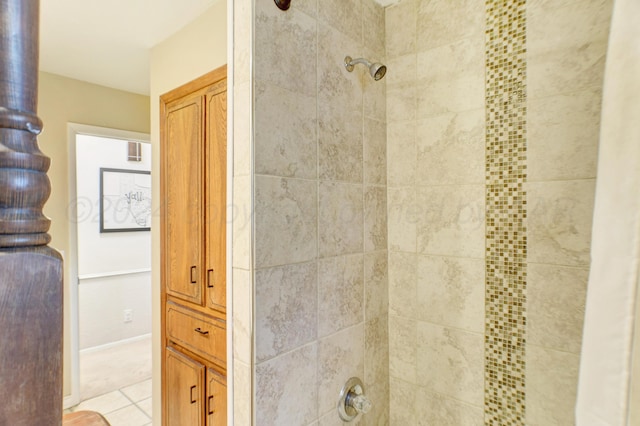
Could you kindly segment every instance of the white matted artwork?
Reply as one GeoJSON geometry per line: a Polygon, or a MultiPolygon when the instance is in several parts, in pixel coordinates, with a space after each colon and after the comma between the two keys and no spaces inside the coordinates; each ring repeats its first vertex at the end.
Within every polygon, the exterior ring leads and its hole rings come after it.
{"type": "Polygon", "coordinates": [[[151,176],[149,171],[104,168],[100,168],[100,233],[116,232],[149,231],[151,222],[151,176]]]}

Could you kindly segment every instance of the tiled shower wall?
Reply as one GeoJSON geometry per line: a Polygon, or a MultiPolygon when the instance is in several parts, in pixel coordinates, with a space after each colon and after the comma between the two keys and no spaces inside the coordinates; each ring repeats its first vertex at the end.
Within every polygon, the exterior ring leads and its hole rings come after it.
{"type": "Polygon", "coordinates": [[[271,0],[255,0],[252,95],[253,103],[253,161],[254,227],[253,240],[254,360],[254,420],[256,425],[342,425],[335,408],[341,387],[352,376],[362,377],[375,408],[361,424],[385,424],[388,420],[387,239],[385,82],[373,82],[363,66],[348,74],[343,65],[345,55],[384,59],[384,9],[371,1],[297,0],[287,12],[280,11],[271,0]]]}
{"type": "Polygon", "coordinates": [[[390,424],[477,425],[486,424],[569,425],[573,420],[585,294],[588,273],[590,233],[596,166],[601,90],[611,6],[611,0],[546,1],[542,0],[486,1],[404,0],[386,9],[388,174],[390,382],[390,424]],[[514,324],[522,344],[494,346],[504,324],[514,324]],[[507,240],[490,233],[502,213],[520,230],[504,229],[507,240]],[[492,25],[504,31],[504,45],[490,45],[492,25]],[[499,51],[505,62],[488,55],[499,51]],[[513,164],[507,159],[516,151],[513,164]],[[500,394],[499,404],[491,397],[500,394]]]}

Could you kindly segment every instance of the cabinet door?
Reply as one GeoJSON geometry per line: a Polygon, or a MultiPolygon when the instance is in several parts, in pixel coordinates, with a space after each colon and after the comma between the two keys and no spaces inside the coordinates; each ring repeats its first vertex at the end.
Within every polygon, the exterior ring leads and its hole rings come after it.
{"type": "Polygon", "coordinates": [[[170,426],[203,426],[203,411],[204,381],[205,367],[199,363],[171,348],[166,348],[165,376],[166,380],[164,387],[166,406],[166,412],[165,425],[170,426]]]}
{"type": "Polygon", "coordinates": [[[226,380],[224,376],[211,369],[207,369],[207,419],[206,426],[227,426],[227,418],[226,414],[227,408],[227,397],[226,380]]]}
{"type": "Polygon", "coordinates": [[[207,229],[206,250],[206,268],[207,306],[226,313],[226,202],[227,120],[227,100],[226,91],[223,87],[206,94],[207,110],[206,155],[207,160],[206,175],[206,225],[207,229]]]}
{"type": "Polygon", "coordinates": [[[194,303],[202,304],[202,286],[203,210],[202,177],[204,140],[203,123],[203,96],[197,96],[168,104],[165,119],[165,130],[163,158],[164,165],[165,199],[160,202],[165,204],[165,268],[167,293],[194,303]]]}

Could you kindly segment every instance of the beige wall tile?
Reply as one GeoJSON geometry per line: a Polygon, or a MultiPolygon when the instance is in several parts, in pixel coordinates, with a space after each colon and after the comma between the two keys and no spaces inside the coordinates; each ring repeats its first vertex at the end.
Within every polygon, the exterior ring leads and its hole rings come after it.
{"type": "Polygon", "coordinates": [[[418,336],[417,331],[417,321],[393,315],[389,315],[389,374],[392,379],[399,379],[411,383],[417,383],[417,367],[418,363],[417,356],[417,340],[418,336]]]}
{"type": "Polygon", "coordinates": [[[458,112],[484,108],[485,85],[484,72],[484,36],[458,41],[418,53],[417,60],[418,98],[417,117],[422,118],[448,112],[458,112]]]}
{"type": "Polygon", "coordinates": [[[326,257],[363,251],[363,199],[362,186],[342,183],[320,182],[319,193],[319,253],[321,257],[326,257]]]}
{"type": "Polygon", "coordinates": [[[485,178],[485,118],[484,109],[456,113],[450,113],[430,117],[418,122],[416,131],[417,151],[417,160],[420,165],[417,171],[417,181],[419,185],[479,184],[484,184],[485,178]]]}
{"type": "Polygon", "coordinates": [[[555,426],[575,424],[574,415],[574,409],[576,400],[579,362],[579,356],[572,354],[545,349],[531,344],[527,346],[526,361],[527,390],[526,401],[526,424],[533,426],[555,426]]]}
{"type": "Polygon", "coordinates": [[[389,408],[390,394],[388,381],[384,384],[371,384],[365,383],[365,393],[371,401],[373,406],[370,412],[361,417],[361,424],[368,426],[386,426],[390,425],[389,412],[389,408]]]}
{"type": "Polygon", "coordinates": [[[325,413],[336,409],[337,400],[340,391],[348,379],[355,376],[362,378],[364,374],[364,324],[360,324],[323,339],[319,342],[318,357],[318,372],[319,378],[318,403],[319,413],[325,413]]]}
{"type": "Polygon", "coordinates": [[[280,265],[311,260],[317,256],[317,187],[315,182],[295,179],[289,179],[264,176],[255,176],[255,264],[256,268],[280,265]]]}
{"type": "Polygon", "coordinates": [[[527,342],[531,344],[578,354],[580,353],[588,278],[589,273],[588,269],[538,264],[528,264],[527,269],[527,342]]]}
{"type": "Polygon", "coordinates": [[[318,2],[318,13],[320,21],[329,25],[347,36],[357,43],[362,43],[363,0],[324,0],[318,2]]]}
{"type": "Polygon", "coordinates": [[[233,267],[249,270],[252,262],[251,253],[251,248],[253,209],[251,198],[251,176],[234,177],[233,201],[233,205],[230,213],[232,217],[227,220],[232,220],[233,242],[232,246],[233,254],[232,259],[233,267]]]}
{"type": "Polygon", "coordinates": [[[389,314],[410,318],[416,318],[417,314],[417,255],[414,253],[405,253],[392,251],[389,255],[389,314]]]}
{"type": "Polygon", "coordinates": [[[580,180],[576,181],[561,181],[532,183],[526,184],[528,210],[527,227],[528,249],[528,262],[576,266],[584,266],[589,264],[592,217],[594,201],[595,184],[594,180],[580,180]]]}
{"type": "Polygon", "coordinates": [[[416,44],[418,9],[418,0],[405,0],[396,5],[391,6],[386,9],[386,18],[385,22],[386,32],[386,51],[388,59],[416,52],[416,44]]]}
{"type": "Polygon", "coordinates": [[[409,53],[409,54],[387,59],[388,72],[385,78],[388,88],[394,88],[397,86],[416,84],[417,82],[417,53],[409,53]]]}
{"type": "Polygon", "coordinates": [[[483,37],[485,29],[485,2],[474,0],[463,0],[454,2],[446,1],[422,0],[419,2],[417,36],[417,48],[419,52],[451,43],[462,39],[474,37],[483,37]]]}
{"type": "Polygon", "coordinates": [[[233,66],[234,78],[234,84],[237,85],[249,83],[251,78],[250,67],[250,59],[252,48],[252,19],[251,2],[247,1],[238,1],[233,2],[234,24],[233,30],[234,44],[233,52],[234,62],[233,66]]]}
{"type": "Polygon", "coordinates": [[[317,290],[317,262],[313,262],[291,265],[259,270],[255,272],[256,334],[256,361],[260,362],[284,353],[317,339],[317,290]]]}
{"type": "Polygon", "coordinates": [[[364,120],[364,180],[365,184],[386,185],[387,177],[387,144],[386,123],[379,121],[366,118],[364,120]]]}
{"type": "Polygon", "coordinates": [[[318,349],[316,344],[312,344],[288,353],[284,355],[256,365],[256,394],[255,398],[256,412],[255,425],[271,425],[308,424],[317,418],[318,407],[317,388],[318,378],[316,368],[318,360],[318,349]]]}
{"type": "Polygon", "coordinates": [[[436,426],[440,425],[463,426],[484,426],[484,411],[482,407],[473,406],[451,398],[432,392],[420,386],[417,391],[415,409],[418,421],[416,424],[420,426],[436,426]]]}
{"type": "Polygon", "coordinates": [[[367,253],[364,256],[364,274],[365,296],[365,319],[369,321],[388,314],[389,297],[388,274],[388,255],[387,251],[379,251],[381,252],[367,253]]]}
{"type": "Polygon", "coordinates": [[[405,382],[401,380],[391,377],[390,382],[390,425],[417,425],[417,415],[415,408],[417,401],[417,396],[418,386],[414,384],[405,382]]]}
{"type": "Polygon", "coordinates": [[[389,186],[402,186],[415,185],[417,163],[416,148],[416,127],[414,122],[389,122],[387,125],[387,136],[388,174],[387,178],[389,186]]]}
{"type": "Polygon", "coordinates": [[[362,417],[358,418],[351,422],[343,422],[340,418],[336,408],[334,406],[334,409],[323,415],[322,414],[317,423],[318,426],[334,426],[357,425],[355,426],[363,425],[362,417]]]}
{"type": "Polygon", "coordinates": [[[255,43],[254,52],[260,52],[253,55],[253,70],[255,76],[259,76],[262,80],[298,93],[314,96],[316,91],[316,68],[310,65],[316,63],[317,55],[316,20],[294,8],[289,9],[285,14],[270,1],[256,1],[255,6],[255,43]],[[274,37],[273,34],[287,34],[282,37],[274,37]]]}
{"type": "MultiPolygon", "coordinates": [[[[381,80],[376,81],[368,75],[363,76],[361,80],[363,89],[363,105],[364,117],[381,122],[386,122],[386,102],[387,104],[386,90],[387,78],[388,74],[381,80]]],[[[375,62],[380,62],[386,65],[386,61],[384,61],[384,56],[380,56],[367,50],[366,57],[375,62]]],[[[386,137],[386,128],[384,133],[386,137]]]]}
{"type": "Polygon", "coordinates": [[[404,84],[402,85],[395,85],[387,89],[387,102],[386,106],[387,116],[387,121],[390,123],[394,123],[402,121],[405,126],[407,120],[414,120],[416,116],[418,97],[417,89],[415,84],[404,84]]]}
{"type": "Polygon", "coordinates": [[[268,175],[314,179],[317,175],[316,98],[289,91],[267,83],[256,80],[255,85],[255,136],[256,140],[255,149],[255,173],[268,175]]]}
{"type": "Polygon", "coordinates": [[[236,424],[251,425],[252,411],[252,384],[251,367],[248,365],[237,361],[233,363],[233,407],[234,421],[236,424]]]}
{"type": "Polygon", "coordinates": [[[608,37],[613,1],[604,1],[582,0],[584,1],[568,2],[560,8],[558,3],[542,5],[535,5],[527,8],[527,50],[533,57],[554,50],[562,50],[569,48],[577,50],[586,43],[593,41],[606,41],[608,37]]]}
{"type": "Polygon", "coordinates": [[[253,319],[253,301],[251,275],[250,271],[234,268],[233,271],[233,337],[233,346],[234,360],[242,362],[249,366],[253,358],[252,348],[253,342],[253,333],[252,329],[253,319]]]}
{"type": "Polygon", "coordinates": [[[457,328],[478,333],[484,333],[485,284],[484,279],[484,261],[480,259],[471,259],[448,257],[418,256],[417,267],[417,315],[420,320],[445,326],[457,328]]]}
{"type": "Polygon", "coordinates": [[[291,2],[291,7],[299,10],[307,14],[312,17],[317,17],[317,0],[296,0],[295,2],[291,2]]]}
{"type": "Polygon", "coordinates": [[[362,254],[334,257],[320,260],[318,266],[318,336],[323,337],[360,323],[364,320],[364,297],[363,258],[362,254]]]}
{"type": "Polygon", "coordinates": [[[483,258],[485,249],[484,216],[485,193],[483,185],[448,185],[444,186],[418,188],[416,198],[416,204],[421,209],[420,220],[417,227],[418,253],[464,257],[483,258]]]}
{"type": "Polygon", "coordinates": [[[596,177],[600,119],[601,89],[594,89],[529,100],[527,122],[527,169],[528,181],[559,180],[592,178],[596,177]]]}
{"type": "Polygon", "coordinates": [[[420,219],[421,210],[416,203],[416,189],[412,187],[395,188],[391,187],[388,190],[388,238],[390,250],[416,253],[417,246],[417,225],[420,219]]]}
{"type": "Polygon", "coordinates": [[[331,27],[319,24],[318,81],[319,175],[321,179],[327,179],[362,183],[363,175],[363,119],[361,74],[366,71],[364,67],[357,67],[351,74],[345,70],[344,59],[347,54],[355,58],[361,54],[361,50],[356,43],[331,27]]]}
{"type": "Polygon", "coordinates": [[[385,40],[386,36],[385,27],[385,8],[381,6],[373,0],[363,0],[363,42],[366,49],[375,53],[375,55],[379,56],[378,60],[380,60],[386,55],[385,50],[385,40]]]}
{"type": "Polygon", "coordinates": [[[249,176],[252,171],[252,158],[251,151],[252,137],[251,132],[252,128],[251,111],[251,85],[249,82],[234,86],[234,124],[233,147],[234,152],[233,159],[233,177],[244,176],[249,176]]]}
{"type": "Polygon", "coordinates": [[[377,186],[366,186],[364,196],[364,210],[365,214],[364,219],[364,247],[366,252],[382,250],[386,250],[387,246],[387,192],[385,187],[377,186]]]}
{"type": "Polygon", "coordinates": [[[417,322],[417,331],[417,384],[438,393],[478,406],[482,406],[484,399],[484,339],[482,334],[472,333],[423,322],[417,322]]]}
{"type": "MultiPolygon", "coordinates": [[[[388,384],[389,376],[389,339],[388,316],[382,316],[372,320],[365,322],[365,330],[364,377],[361,377],[366,388],[376,383],[381,386],[388,384]]],[[[383,401],[378,401],[379,404],[383,404],[383,401]]]]}
{"type": "Polygon", "coordinates": [[[536,56],[532,53],[528,53],[527,66],[527,92],[529,97],[536,98],[592,88],[597,88],[602,86],[607,44],[605,40],[586,43],[578,48],[568,48],[547,52],[536,56]]]}

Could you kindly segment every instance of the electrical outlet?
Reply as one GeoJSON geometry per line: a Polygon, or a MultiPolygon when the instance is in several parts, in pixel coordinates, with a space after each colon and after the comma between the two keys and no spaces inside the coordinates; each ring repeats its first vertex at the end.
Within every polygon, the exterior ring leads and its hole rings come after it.
{"type": "Polygon", "coordinates": [[[123,312],[124,322],[127,323],[132,322],[133,318],[133,310],[131,309],[125,309],[123,312]]]}

